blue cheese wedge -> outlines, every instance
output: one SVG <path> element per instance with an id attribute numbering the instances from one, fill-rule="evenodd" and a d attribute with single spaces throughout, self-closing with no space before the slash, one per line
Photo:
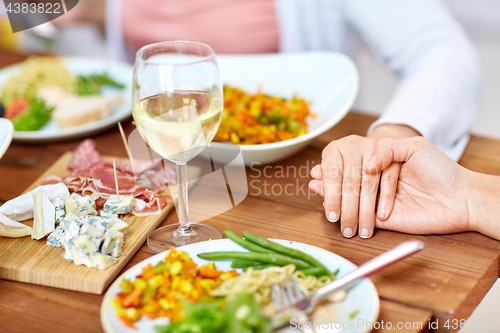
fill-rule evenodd
<path id="1" fill-rule="evenodd" d="M 101 249 L 101 253 L 110 255 L 114 257 L 118 257 L 122 255 L 122 248 L 124 240 L 124 234 L 117 230 L 109 229 L 111 230 L 107 230 L 104 236 L 104 240 Z"/>
<path id="2" fill-rule="evenodd" d="M 56 220 L 56 224 L 59 225 L 60 222 L 64 219 L 65 215 L 64 204 L 64 200 L 61 198 L 58 197 L 54 199 L 53 203 L 55 207 Z"/>
<path id="3" fill-rule="evenodd" d="M 114 222 L 114 224 L 108 229 L 120 231 L 125 234 L 127 232 L 129 225 L 129 224 L 124 221 L 120 219 L 116 219 Z"/>
<path id="4" fill-rule="evenodd" d="M 105 226 L 106 228 L 120 231 L 124 233 L 128 230 L 129 224 L 124 221 L 117 216 L 119 215 L 107 213 L 103 212 L 105 211 L 100 211 L 102 222 Z"/>
<path id="5" fill-rule="evenodd" d="M 98 251 L 105 232 L 106 232 L 106 228 L 98 221 L 89 222 L 87 221 L 81 226 L 80 231 L 77 242 L 75 239 L 75 244 L 77 244 L 83 248 L 84 248 L 85 252 L 89 254 Z"/>
<path id="6" fill-rule="evenodd" d="M 106 229 L 108 229 L 114 224 L 116 220 L 118 220 L 120 219 L 116 216 L 118 215 L 112 215 L 111 217 L 105 216 L 91 216 L 93 217 L 88 216 L 87 218 L 89 219 L 93 222 L 97 222 L 102 224 Z"/>
<path id="7" fill-rule="evenodd" d="M 118 214 L 110 213 L 108 213 L 103 210 L 100 211 L 100 216 L 103 217 L 114 218 L 118 218 Z"/>
<path id="8" fill-rule="evenodd" d="M 81 196 L 75 193 L 64 200 L 64 206 L 66 213 L 71 213 L 77 215 L 97 215 L 97 212 L 95 208 L 95 201 L 88 196 Z"/>
<path id="9" fill-rule="evenodd" d="M 53 232 L 48 236 L 47 241 L 47 245 L 48 245 L 56 247 L 60 247 L 61 245 L 61 241 L 64 239 L 65 231 L 63 228 L 59 227 L 57 227 L 54 232 Z"/>
<path id="10" fill-rule="evenodd" d="M 55 207 L 45 193 L 43 189 L 41 189 L 33 195 L 34 205 L 34 216 L 32 238 L 38 240 L 44 237 L 55 230 Z"/>
<path id="11" fill-rule="evenodd" d="M 90 267 L 93 267 L 97 269 L 102 270 L 114 264 L 118 261 L 118 259 L 108 255 L 97 252 L 89 255 L 90 263 Z"/>
<path id="12" fill-rule="evenodd" d="M 61 228 L 65 230 L 64 236 L 61 240 L 61 243 L 63 243 L 67 240 L 69 240 L 79 235 L 80 229 L 83 223 L 78 219 L 64 219 L 60 224 L 58 228 Z"/>
<path id="13" fill-rule="evenodd" d="M 103 210 L 105 213 L 116 214 L 125 214 L 131 211 L 133 204 L 133 196 L 120 196 L 120 200 L 117 199 L 119 198 L 115 195 L 111 195 L 108 199 L 104 205 Z"/>
<path id="14" fill-rule="evenodd" d="M 85 252 L 83 248 L 77 244 L 75 244 L 74 239 L 71 239 L 66 241 L 66 242 L 61 245 L 65 248 L 65 252 L 63 256 L 66 260 L 72 261 L 77 265 L 83 265 L 90 266 L 90 260 L 89 255 Z"/>

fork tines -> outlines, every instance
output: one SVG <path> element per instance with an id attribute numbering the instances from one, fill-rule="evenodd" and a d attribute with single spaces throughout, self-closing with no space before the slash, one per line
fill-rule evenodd
<path id="1" fill-rule="evenodd" d="M 285 289 L 281 286 L 277 284 L 273 284 L 271 287 L 271 295 L 273 303 L 275 310 L 285 308 L 305 298 L 301 291 L 295 278 L 292 275 L 291 280 L 288 278 L 285 279 Z"/>

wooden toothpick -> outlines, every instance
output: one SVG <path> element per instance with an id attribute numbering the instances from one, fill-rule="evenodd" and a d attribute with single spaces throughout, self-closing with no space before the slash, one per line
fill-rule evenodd
<path id="1" fill-rule="evenodd" d="M 116 190 L 117 195 L 118 203 L 120 202 L 119 190 L 118 186 L 117 175 L 115 161 L 115 159 L 113 159 L 113 164 L 114 174 Z"/>
<path id="2" fill-rule="evenodd" d="M 122 122 L 118 122 L 119 131 L 122 138 L 123 143 L 132 166 L 132 169 L 136 169 L 133 167 L 135 167 L 128 143 L 123 129 L 121 123 Z"/>

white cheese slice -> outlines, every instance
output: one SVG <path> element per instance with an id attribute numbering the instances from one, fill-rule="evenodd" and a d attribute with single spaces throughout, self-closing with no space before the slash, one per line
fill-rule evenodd
<path id="1" fill-rule="evenodd" d="M 33 194 L 34 202 L 34 215 L 33 228 L 32 239 L 38 240 L 55 230 L 55 206 L 51 202 L 42 188 L 37 193 Z"/>
<path id="2" fill-rule="evenodd" d="M 97 215 L 97 212 L 95 208 L 95 201 L 88 196 L 81 196 L 76 193 L 74 193 L 64 200 L 64 206 L 66 213 L 71 213 L 77 215 Z"/>
<path id="3" fill-rule="evenodd" d="M 32 235 L 33 229 L 30 227 L 13 220 L 9 218 L 2 214 L 0 214 L 0 236 L 5 237 L 15 237 L 13 238 L 28 236 Z"/>
<path id="4" fill-rule="evenodd" d="M 119 198 L 115 195 L 110 195 L 110 196 L 106 202 L 103 207 L 103 211 L 106 213 L 117 214 L 125 214 L 131 211 L 131 209 L 133 205 L 133 201 L 134 197 L 132 196 L 126 196 L 124 195 L 120 196 L 120 200 L 117 199 Z"/>
<path id="5" fill-rule="evenodd" d="M 33 194 L 37 193 L 41 189 L 43 189 L 45 193 L 52 203 L 57 198 L 65 199 L 65 198 L 69 197 L 69 191 L 66 185 L 62 183 L 58 183 L 56 184 L 44 185 L 36 187 L 35 189 L 29 192 L 8 201 L 0 207 L 0 213 L 13 220 L 18 221 L 23 221 L 34 217 L 34 205 Z"/>

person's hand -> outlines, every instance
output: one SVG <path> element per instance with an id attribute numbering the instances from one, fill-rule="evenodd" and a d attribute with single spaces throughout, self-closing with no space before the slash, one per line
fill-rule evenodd
<path id="1" fill-rule="evenodd" d="M 314 179 L 308 184 L 312 190 L 324 196 L 324 205 L 326 218 L 332 222 L 341 221 L 341 231 L 345 237 L 353 237 L 356 233 L 359 223 L 360 236 L 368 238 L 372 234 L 375 223 L 375 207 L 380 177 L 379 173 L 369 174 L 363 174 L 363 164 L 372 156 L 378 140 L 353 135 L 332 142 L 323 150 L 321 167 L 317 166 L 310 171 Z"/>
<path id="2" fill-rule="evenodd" d="M 385 169 L 395 162 L 404 162 L 399 177 L 395 202 L 392 213 L 386 221 L 377 219 L 375 227 L 415 234 L 436 234 L 451 233 L 470 230 L 477 230 L 476 226 L 470 224 L 469 205 L 468 199 L 470 191 L 469 186 L 472 173 L 459 165 L 422 137 L 402 140 L 385 140 L 378 143 L 374 151 L 372 159 L 365 165 L 364 170 L 367 174 L 374 175 Z"/>
<path id="3" fill-rule="evenodd" d="M 356 136 L 351 136 L 332 142 L 323 150 L 321 166 L 314 167 L 311 171 L 311 175 L 314 179 L 310 182 L 309 188 L 325 197 L 324 205 L 326 218 L 332 222 L 341 221 L 341 230 L 344 236 L 349 238 L 354 236 L 359 226 L 359 233 L 362 238 L 368 238 L 372 236 L 375 223 L 375 209 L 378 190 L 380 191 L 377 213 L 380 220 L 388 219 L 392 211 L 401 164 L 396 162 L 383 171 L 381 175 L 368 175 L 363 173 L 363 166 L 370 157 L 376 144 L 383 138 L 405 138 L 420 134 L 408 126 L 400 125 L 382 125 L 375 128 L 368 138 Z"/>

